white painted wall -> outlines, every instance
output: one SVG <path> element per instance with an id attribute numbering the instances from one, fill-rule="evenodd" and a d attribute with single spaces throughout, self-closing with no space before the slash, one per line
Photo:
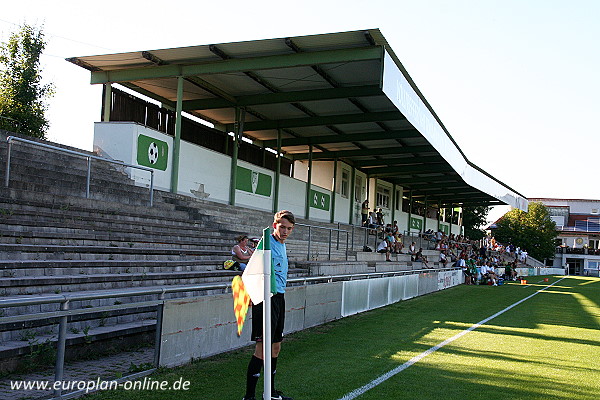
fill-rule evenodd
<path id="1" fill-rule="evenodd" d="M 229 202 L 229 194 L 231 163 L 231 158 L 225 155 L 185 141 L 181 141 L 178 193 L 194 197 L 194 192 L 200 191 L 200 185 L 204 185 L 204 192 L 208 194 L 207 200 L 225 203 Z"/>
<path id="2" fill-rule="evenodd" d="M 290 211 L 296 215 L 303 218 L 305 214 L 306 190 L 306 182 L 302 181 L 282 175 L 280 179 L 279 204 L 278 208 L 281 210 L 285 209 Z"/>
<path id="3" fill-rule="evenodd" d="M 178 193 L 190 196 L 197 196 L 204 184 L 203 193 L 208 194 L 207 200 L 223 203 L 229 202 L 229 191 L 231 171 L 231 157 L 185 141 L 181 141 Z M 155 189 L 170 190 L 173 153 L 173 137 L 132 122 L 99 122 L 95 124 L 94 148 L 100 155 L 131 164 L 137 165 L 137 137 L 141 134 L 166 142 L 169 147 L 169 162 L 165 171 L 155 170 Z M 356 171 L 355 176 L 362 177 L 362 185 L 357 202 L 351 195 L 355 184 L 352 180 L 352 167 L 342 162 L 338 162 L 335 196 L 334 222 L 349 223 L 350 207 L 353 207 L 352 219 L 355 224 L 360 225 L 360 207 L 362 202 L 366 197 L 367 178 L 363 172 Z M 305 216 L 306 186 L 308 162 L 295 161 L 294 166 L 294 178 L 280 175 L 279 209 L 287 209 L 300 216 Z M 272 178 L 271 196 L 264 196 L 236 190 L 236 204 L 264 210 L 272 210 L 273 192 L 275 185 L 275 172 L 240 160 L 237 165 L 268 175 Z M 334 165 L 332 161 L 315 161 L 313 165 L 312 183 L 311 187 L 315 190 L 331 195 Z M 386 186 L 390 191 L 390 206 L 383 209 L 385 223 L 392 223 L 393 191 L 393 184 L 382 180 L 370 179 L 369 186 L 370 211 L 376 207 L 376 185 Z M 138 185 L 149 186 L 149 172 L 132 170 L 128 172 Z M 329 222 L 331 217 L 330 211 L 321 210 L 310 207 L 310 219 Z M 349 175 L 349 197 L 345 198 L 341 196 L 341 178 L 343 169 L 347 170 Z M 408 214 L 399 210 L 395 210 L 395 217 L 402 232 L 408 228 Z M 437 220 L 427 219 L 427 228 L 437 229 Z M 461 228 L 453 224 L 451 233 L 460 234 Z M 402 190 L 398 185 L 395 190 Z"/>
<path id="4" fill-rule="evenodd" d="M 171 172 L 173 145 L 173 138 L 158 131 L 133 122 L 96 122 L 94 126 L 94 149 L 99 155 L 121 161 L 133 165 L 137 165 L 137 139 L 140 134 L 158 139 L 167 143 L 169 147 L 168 154 L 168 162 L 166 170 L 162 171 L 157 169 L 154 170 L 154 189 L 170 190 L 171 180 Z M 126 171 L 137 185 L 146 186 L 150 186 L 150 173 L 145 171 L 132 168 L 128 168 Z"/>

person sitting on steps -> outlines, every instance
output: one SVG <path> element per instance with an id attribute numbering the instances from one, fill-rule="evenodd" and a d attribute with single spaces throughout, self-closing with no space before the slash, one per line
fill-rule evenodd
<path id="1" fill-rule="evenodd" d="M 254 249 L 247 245 L 249 240 L 247 235 L 240 235 L 235 238 L 237 242 L 237 244 L 233 246 L 232 251 L 231 249 L 232 260 L 238 262 L 240 267 L 241 271 L 245 270 L 247 263 L 251 257 Z"/>

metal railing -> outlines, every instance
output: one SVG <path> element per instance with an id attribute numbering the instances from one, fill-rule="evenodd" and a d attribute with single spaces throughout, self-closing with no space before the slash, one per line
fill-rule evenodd
<path id="1" fill-rule="evenodd" d="M 9 187 L 12 144 L 13 141 L 17 141 L 41 147 L 58 151 L 77 156 L 83 157 L 87 159 L 86 194 L 86 198 L 90 198 L 91 168 L 91 163 L 92 159 L 102 161 L 127 167 L 148 171 L 150 172 L 150 196 L 149 205 L 153 207 L 154 187 L 154 170 L 150 168 L 126 163 L 80 152 L 46 144 L 13 136 L 7 136 L 8 152 L 6 162 L 5 187 Z"/>
<path id="2" fill-rule="evenodd" d="M 328 260 L 331 260 L 331 256 L 333 237 L 333 232 L 337 232 L 336 250 L 339 250 L 340 238 L 340 232 L 346 235 L 346 243 L 345 260 L 348 261 L 348 251 L 350 250 L 349 239 L 349 232 L 345 230 L 339 228 L 340 224 L 338 222 L 338 228 L 323 227 L 321 226 L 298 223 L 297 222 L 296 226 L 308 227 L 307 261 L 310 261 L 311 256 L 312 236 L 312 229 L 320 229 L 329 231 L 328 250 Z"/>
<path id="3" fill-rule="evenodd" d="M 60 295 L 53 295 L 24 298 L 16 298 L 0 299 L 0 309 L 14 307 L 38 305 L 59 304 L 60 311 L 52 311 L 22 315 L 1 317 L 0 321 L 4 324 L 11 323 L 21 323 L 43 319 L 59 318 L 56 358 L 54 372 L 54 381 L 63 381 L 64 373 L 68 317 L 72 316 L 119 310 L 124 310 L 150 306 L 157 306 L 153 368 L 140 372 L 121 377 L 118 382 L 139 378 L 154 372 L 159 365 L 160 357 L 161 332 L 165 294 L 170 293 L 177 293 L 213 290 L 223 290 L 226 294 L 231 288 L 231 283 L 225 283 L 162 287 L 151 289 L 110 290 L 86 294 Z M 306 285 L 310 283 L 325 282 L 329 283 L 339 281 L 408 275 L 422 272 L 429 273 L 436 271 L 448 271 L 455 268 L 429 268 L 431 269 L 409 270 L 367 273 L 331 275 L 287 279 L 289 286 Z M 100 306 L 76 309 L 70 309 L 70 302 L 140 296 L 144 295 L 158 295 L 157 299 L 123 304 L 119 303 L 109 306 Z M 63 394 L 60 387 L 54 390 L 53 399 L 64 399 L 77 397 L 90 392 L 85 390 Z"/>

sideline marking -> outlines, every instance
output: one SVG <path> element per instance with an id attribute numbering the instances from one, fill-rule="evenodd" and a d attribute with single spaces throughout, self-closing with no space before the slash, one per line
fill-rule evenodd
<path id="1" fill-rule="evenodd" d="M 445 340 L 422 353 L 414 357 L 403 364 L 382 375 L 365 385 L 348 393 L 338 400 L 350 400 L 354 399 L 399 373 L 411 366 L 425 357 L 466 334 L 507 311 L 529 299 L 566 278 L 566 276 L 539 290 L 523 299 L 516 302 L 502 310 L 483 320 L 475 324 L 463 331 L 450 338 Z"/>

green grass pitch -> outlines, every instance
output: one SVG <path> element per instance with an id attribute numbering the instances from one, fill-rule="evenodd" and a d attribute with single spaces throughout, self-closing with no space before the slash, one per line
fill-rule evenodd
<path id="1" fill-rule="evenodd" d="M 474 399 L 600 399 L 600 278 L 550 276 L 547 283 L 540 277 L 530 277 L 528 287 L 513 282 L 497 287 L 464 285 L 406 301 L 337 321 L 288 336 L 284 340 L 278 366 L 277 387 L 297 400 L 337 400 L 399 366 L 416 356 L 541 289 L 545 290 L 428 355 L 409 367 L 357 397 L 362 400 L 395 399 L 469 400 Z M 190 380 L 189 391 L 109 391 L 89 396 L 93 400 L 130 400 L 176 399 L 180 400 L 241 399 L 244 393 L 246 368 L 252 349 L 240 350 L 198 361 L 184 367 L 161 371 L 151 376 L 152 380 Z M 261 379 L 258 393 L 263 392 Z"/>

